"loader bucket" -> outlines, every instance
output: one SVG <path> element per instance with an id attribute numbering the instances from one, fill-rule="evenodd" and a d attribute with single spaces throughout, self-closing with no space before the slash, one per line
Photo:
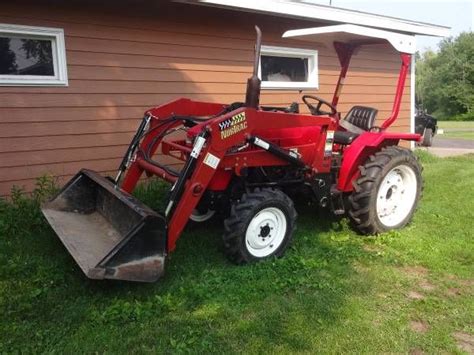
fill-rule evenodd
<path id="1" fill-rule="evenodd" d="M 42 212 L 69 252 L 83 271 L 87 277 L 94 279 L 114 279 L 131 281 L 152 282 L 157 280 L 164 272 L 166 249 L 167 226 L 164 218 L 129 194 L 116 188 L 111 181 L 90 170 L 81 170 L 72 180 L 68 182 L 56 197 L 42 206 Z"/>

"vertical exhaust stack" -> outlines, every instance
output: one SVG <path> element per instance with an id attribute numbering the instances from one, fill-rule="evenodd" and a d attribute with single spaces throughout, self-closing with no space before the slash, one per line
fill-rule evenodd
<path id="1" fill-rule="evenodd" d="M 257 26 L 255 26 L 256 34 L 255 57 L 254 61 L 253 74 L 248 80 L 247 83 L 246 97 L 245 106 L 253 108 L 258 109 L 259 105 L 260 93 L 261 85 L 261 81 L 258 76 L 258 71 L 260 60 L 261 44 L 261 40 L 262 36 L 260 28 Z"/>

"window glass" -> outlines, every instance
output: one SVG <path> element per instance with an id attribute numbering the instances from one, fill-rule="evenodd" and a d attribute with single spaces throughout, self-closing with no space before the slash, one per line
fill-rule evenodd
<path id="1" fill-rule="evenodd" d="M 263 81 L 284 82 L 304 82 L 308 81 L 308 58 L 285 57 L 279 56 L 261 55 L 261 72 Z"/>
<path id="2" fill-rule="evenodd" d="M 68 86 L 66 54 L 65 42 L 63 29 L 57 28 L 15 25 L 17 24 L 4 24 L 0 23 L 0 86 Z"/>
<path id="3" fill-rule="evenodd" d="M 297 90 L 318 89 L 318 51 L 315 49 L 309 49 L 269 46 L 262 46 L 259 69 L 259 76 L 263 82 L 261 88 L 275 90 L 291 90 L 295 89 Z"/>
<path id="4" fill-rule="evenodd" d="M 48 76 L 55 76 L 54 69 L 53 57 L 52 40 L 42 39 L 33 39 L 1 35 L 0 38 L 0 75 L 25 75 Z"/>

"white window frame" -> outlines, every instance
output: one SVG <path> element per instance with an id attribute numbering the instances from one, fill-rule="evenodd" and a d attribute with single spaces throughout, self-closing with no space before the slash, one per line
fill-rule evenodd
<path id="1" fill-rule="evenodd" d="M 57 28 L 40 27 L 6 24 L 0 24 L 0 36 L 5 35 L 11 37 L 45 40 L 52 40 L 53 65 L 55 76 L 24 75 L 0 75 L 0 86 L 68 86 L 68 82 L 66 56 L 64 33 L 63 29 Z"/>
<path id="2" fill-rule="evenodd" d="M 318 57 L 318 50 L 285 47 L 267 46 L 261 46 L 261 56 L 268 55 L 268 56 L 289 57 L 301 58 L 303 57 L 308 58 L 308 81 L 304 82 L 295 82 L 273 81 L 262 81 L 261 86 L 264 89 L 286 90 L 291 89 L 301 90 L 314 89 L 319 89 Z M 259 74 L 259 78 L 262 79 L 261 68 L 261 59 L 260 57 Z"/>

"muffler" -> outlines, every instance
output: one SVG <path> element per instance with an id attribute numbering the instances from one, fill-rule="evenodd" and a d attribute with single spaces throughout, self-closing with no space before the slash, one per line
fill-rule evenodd
<path id="1" fill-rule="evenodd" d="M 166 254 L 167 234 L 167 227 L 165 218 L 158 214 L 128 193 L 114 187 L 114 183 L 95 172 L 90 170 L 83 169 L 72 179 L 63 188 L 56 197 L 41 207 L 42 211 L 47 220 L 76 262 L 87 276 L 92 279 L 111 279 L 146 282 L 154 282 L 163 275 Z"/>

